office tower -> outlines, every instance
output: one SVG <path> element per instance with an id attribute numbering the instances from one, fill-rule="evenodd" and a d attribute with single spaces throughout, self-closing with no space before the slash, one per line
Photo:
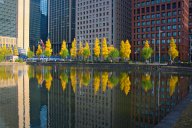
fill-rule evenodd
<path id="1" fill-rule="evenodd" d="M 63 40 L 66 40 L 67 44 L 67 47 L 70 48 L 71 46 L 71 42 L 75 36 L 75 6 L 76 0 L 52 0 L 48 1 L 48 37 L 50 38 L 52 45 L 53 49 L 53 53 L 57 55 L 60 50 L 61 44 Z"/>
<path id="2" fill-rule="evenodd" d="M 30 49 L 33 50 L 34 50 L 35 47 L 37 47 L 38 43 L 40 40 L 40 19 L 41 21 L 40 17 L 41 19 L 40 4 L 40 0 L 31 0 L 30 3 Z"/>
<path id="3" fill-rule="evenodd" d="M 46 42 L 48 35 L 48 0 L 41 0 L 40 7 L 41 14 L 40 29 L 40 37 L 44 43 L 45 42 Z"/>
<path id="4" fill-rule="evenodd" d="M 78 42 L 83 40 L 83 42 L 87 41 L 91 44 L 93 44 L 96 37 L 100 39 L 101 39 L 106 36 L 109 45 L 112 44 L 116 46 L 118 48 L 121 40 L 131 39 L 131 1 L 127 0 L 120 0 L 122 1 L 116 0 L 78 0 L 76 4 L 76 37 Z"/>
<path id="5" fill-rule="evenodd" d="M 0 13 L 1 11 L 0 16 L 0 45 L 1 47 L 4 43 L 8 48 L 8 46 L 12 46 L 12 48 L 15 44 L 16 46 L 16 14 L 17 16 L 16 11 L 17 7 L 15 6 L 16 4 L 16 0 L 1 0 L 0 3 Z"/>
<path id="6" fill-rule="evenodd" d="M 16 29 L 17 37 L 16 35 L 17 39 L 17 45 L 19 48 L 24 50 L 23 52 L 27 53 L 26 52 L 29 46 L 29 23 L 30 11 L 29 13 L 30 9 L 30 4 L 29 0 L 18 0 L 16 4 L 17 6 L 17 16 L 16 23 L 17 21 Z"/>
<path id="7" fill-rule="evenodd" d="M 164 1 L 156 0 L 146 1 L 140 0 L 134 1 L 136 0 L 132 0 L 132 52 L 132 59 L 135 60 L 142 60 L 141 53 L 141 51 L 144 45 L 146 39 L 147 40 L 149 41 L 151 46 L 154 50 L 154 54 L 152 56 L 152 60 L 154 61 L 158 61 L 159 59 L 159 43 L 160 45 L 160 53 L 161 57 L 160 57 L 162 62 L 170 60 L 169 56 L 168 55 L 168 51 L 170 40 L 171 36 L 172 37 L 174 38 L 179 52 L 179 56 L 178 59 L 182 61 L 186 61 L 188 60 L 189 42 L 188 36 L 189 32 L 188 33 L 189 28 L 188 24 L 189 20 L 189 1 L 187 0 L 186 1 L 180 0 L 175 1 L 169 0 Z"/>

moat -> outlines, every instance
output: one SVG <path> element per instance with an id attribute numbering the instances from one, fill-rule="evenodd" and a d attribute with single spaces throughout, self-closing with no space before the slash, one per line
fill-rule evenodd
<path id="1" fill-rule="evenodd" d="M 192 80 L 192 74 L 185 72 L 161 72 L 153 70 L 139 70 L 123 68 L 99 67 L 74 66 L 54 65 L 45 66 L 41 65 L 32 66 L 28 65 L 10 65 L 8 66 L 0 66 L 0 127 L 5 128 L 28 127 L 35 128 L 39 127 L 60 128 L 122 128 L 129 128 L 136 127 L 141 128 L 145 127 L 150 128 L 154 127 L 171 112 L 175 110 L 173 109 L 183 100 L 187 97 L 191 88 Z"/>

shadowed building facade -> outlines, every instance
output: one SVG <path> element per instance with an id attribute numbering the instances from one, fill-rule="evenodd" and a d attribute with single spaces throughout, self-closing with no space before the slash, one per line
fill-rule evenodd
<path id="1" fill-rule="evenodd" d="M 156 61 L 157 61 L 159 57 L 159 42 L 160 44 L 161 61 L 166 61 L 170 60 L 168 53 L 170 38 L 172 37 L 174 38 L 179 52 L 179 56 L 178 59 L 182 61 L 186 61 L 188 60 L 189 42 L 188 33 L 189 35 L 189 24 L 188 26 L 189 20 L 189 0 L 176 0 L 178 1 L 168 0 L 164 1 L 156 0 L 146 1 L 148 0 L 132 0 L 132 52 L 133 50 L 132 55 L 133 60 L 142 60 L 141 51 L 143 47 L 146 40 L 148 40 L 149 41 L 152 48 L 155 51 L 152 57 L 153 57 L 155 53 Z"/>
<path id="2" fill-rule="evenodd" d="M 62 41 L 65 40 L 66 40 L 67 44 L 67 47 L 70 48 L 71 46 L 71 42 L 75 37 L 75 6 L 76 0 L 49 0 L 48 5 L 48 37 L 50 38 L 52 45 L 53 50 L 53 54 L 58 54 L 58 53 L 60 50 Z"/>

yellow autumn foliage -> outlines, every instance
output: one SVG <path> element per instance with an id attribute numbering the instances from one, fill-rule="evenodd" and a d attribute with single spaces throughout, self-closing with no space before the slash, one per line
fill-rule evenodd
<path id="1" fill-rule="evenodd" d="M 178 76 L 171 76 L 170 80 L 169 78 L 170 90 L 170 96 L 172 96 L 175 91 L 175 88 L 177 84 L 178 80 Z"/>
<path id="2" fill-rule="evenodd" d="M 101 81 L 102 87 L 102 91 L 105 92 L 107 87 L 108 77 L 108 72 L 103 72 L 101 76 Z"/>

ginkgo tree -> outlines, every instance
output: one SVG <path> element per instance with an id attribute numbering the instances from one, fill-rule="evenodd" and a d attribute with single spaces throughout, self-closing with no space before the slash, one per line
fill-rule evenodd
<path id="1" fill-rule="evenodd" d="M 80 59 L 81 60 L 82 60 L 83 54 L 83 48 L 84 50 L 82 42 L 80 40 L 79 46 L 78 55 Z"/>
<path id="2" fill-rule="evenodd" d="M 94 56 L 98 59 L 100 56 L 100 48 L 99 39 L 97 38 L 95 39 L 94 50 Z"/>
<path id="3" fill-rule="evenodd" d="M 171 37 L 170 46 L 168 51 L 169 57 L 170 55 L 171 63 L 172 63 L 177 56 L 178 58 L 179 53 L 176 47 L 176 45 L 173 37 Z"/>
<path id="4" fill-rule="evenodd" d="M 90 52 L 90 48 L 88 43 L 87 41 L 83 50 L 83 56 L 86 61 L 90 56 L 92 54 Z"/>
<path id="5" fill-rule="evenodd" d="M 42 53 L 42 49 L 40 45 L 39 43 L 38 48 L 36 52 L 36 56 L 37 55 L 39 59 Z"/>
<path id="6" fill-rule="evenodd" d="M 107 42 L 106 38 L 103 38 L 102 43 L 102 51 L 101 49 L 102 53 L 102 57 L 104 58 L 105 61 L 106 59 L 107 58 L 109 53 L 108 50 Z"/>
<path id="7" fill-rule="evenodd" d="M 69 54 L 69 52 L 66 46 L 66 41 L 63 41 L 62 44 L 60 53 L 59 53 L 62 58 L 66 58 Z"/>
<path id="8" fill-rule="evenodd" d="M 52 54 L 51 42 L 49 38 L 46 42 L 44 54 L 46 56 L 49 58 Z"/>
<path id="9" fill-rule="evenodd" d="M 125 44 L 124 45 L 125 49 L 124 47 L 124 58 L 128 60 L 130 60 L 131 48 L 131 44 L 130 46 L 129 40 L 126 40 Z"/>
<path id="10" fill-rule="evenodd" d="M 125 53 L 124 55 L 125 51 L 125 42 L 122 40 L 120 44 L 120 56 L 123 61 L 125 58 Z"/>
<path id="11" fill-rule="evenodd" d="M 72 49 L 71 47 L 70 51 L 71 56 L 74 60 L 77 56 L 77 51 L 76 40 L 75 37 L 72 43 Z"/>

